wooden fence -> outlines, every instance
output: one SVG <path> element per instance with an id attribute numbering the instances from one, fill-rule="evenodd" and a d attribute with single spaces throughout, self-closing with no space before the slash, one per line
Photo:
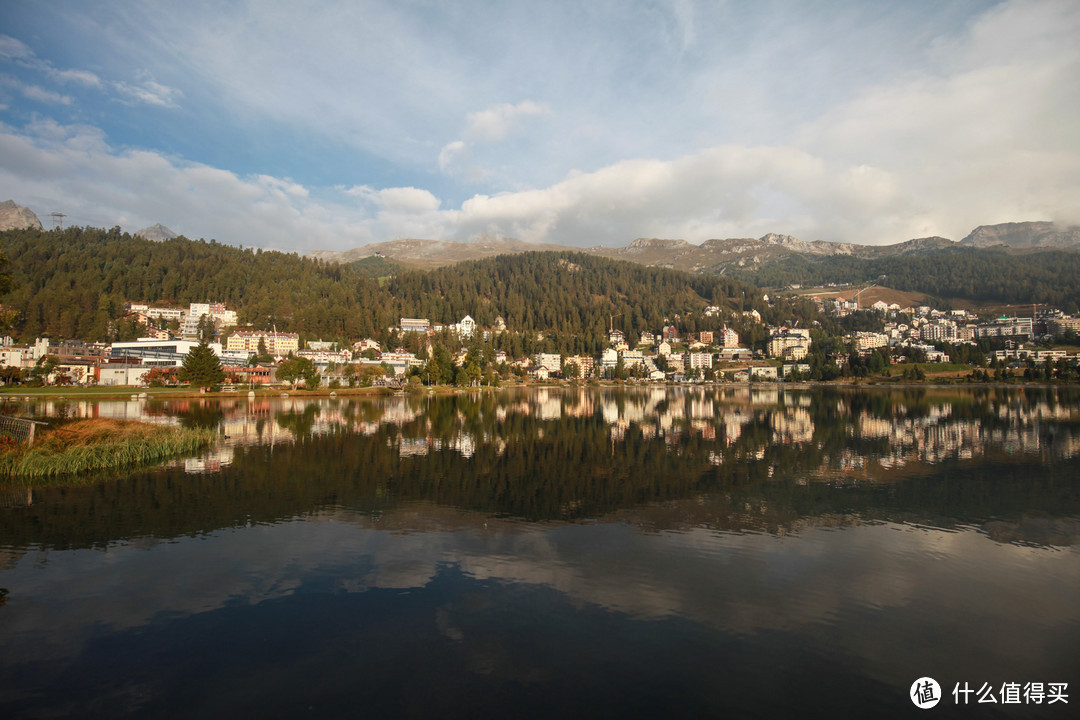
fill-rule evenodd
<path id="1" fill-rule="evenodd" d="M 18 442 L 24 442 L 29 445 L 33 444 L 35 434 L 35 430 L 38 425 L 46 425 L 48 423 L 22 418 L 0 415 L 0 435 L 10 437 L 14 439 Z"/>

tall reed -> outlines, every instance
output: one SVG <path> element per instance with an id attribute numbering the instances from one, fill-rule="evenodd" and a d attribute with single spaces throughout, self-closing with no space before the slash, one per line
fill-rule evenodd
<path id="1" fill-rule="evenodd" d="M 96 419 L 76 421 L 42 433 L 33 447 L 22 446 L 0 452 L 0 477 L 49 478 L 105 470 L 113 470 L 155 462 L 193 451 L 211 444 L 218 436 L 215 430 L 184 428 L 129 421 Z"/>

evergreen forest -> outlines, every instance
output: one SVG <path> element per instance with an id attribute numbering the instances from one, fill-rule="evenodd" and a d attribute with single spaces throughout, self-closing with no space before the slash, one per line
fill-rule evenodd
<path id="1" fill-rule="evenodd" d="M 402 317 L 422 317 L 449 325 L 471 314 L 481 327 L 491 327 L 501 316 L 509 331 L 501 340 L 514 354 L 546 351 L 599 353 L 611 325 L 630 334 L 676 324 L 683 330 L 717 329 L 733 317 L 732 311 L 758 309 L 767 319 L 781 322 L 812 319 L 816 313 L 809 304 L 769 306 L 757 288 L 731 278 L 690 274 L 576 253 L 540 252 L 501 256 L 428 271 L 404 271 L 388 279 L 372 277 L 371 268 L 334 264 L 286 253 L 239 248 L 211 241 L 177 238 L 159 243 L 112 230 L 73 227 L 60 230 L 15 230 L 0 232 L 0 246 L 13 287 L 0 298 L 10 317 L 8 332 L 23 342 L 38 337 L 108 341 L 128 339 L 141 331 L 123 318 L 128 303 L 183 307 L 192 302 L 222 302 L 237 311 L 241 325 L 301 333 L 301 338 L 349 341 L 368 336 L 390 344 L 401 340 L 389 333 Z M 701 312 L 708 304 L 725 308 L 725 315 L 706 318 Z"/>
<path id="2" fill-rule="evenodd" d="M 839 255 L 819 259 L 798 255 L 773 263 L 756 267 L 732 268 L 726 272 L 731 276 L 761 287 L 786 287 L 796 283 L 811 286 L 832 283 L 863 283 L 885 275 L 888 287 L 900 290 L 920 292 L 939 298 L 957 298 L 980 302 L 993 302 L 1015 304 L 1044 304 L 1074 311 L 1080 303 L 1080 251 L 1044 251 L 1019 253 L 996 249 L 949 248 L 925 254 L 897 256 L 870 259 Z"/>

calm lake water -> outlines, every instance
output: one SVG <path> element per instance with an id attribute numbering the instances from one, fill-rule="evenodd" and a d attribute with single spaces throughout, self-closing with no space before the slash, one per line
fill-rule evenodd
<path id="1" fill-rule="evenodd" d="M 0 411 L 49 417 L 108 416 L 220 427 L 224 439 L 212 452 L 161 467 L 61 488 L 0 487 L 0 717 L 192 717 L 876 717 L 919 714 L 910 693 L 917 678 L 934 677 L 943 697 L 928 717 L 1075 717 L 1080 692 L 1080 396 L 1075 390 L 933 389 L 530 390 L 471 396 L 21 404 Z"/>

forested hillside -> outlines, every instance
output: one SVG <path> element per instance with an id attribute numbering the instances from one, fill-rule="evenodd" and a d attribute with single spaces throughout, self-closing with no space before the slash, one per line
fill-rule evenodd
<path id="1" fill-rule="evenodd" d="M 1025 253 L 1010 253 L 999 250 L 953 248 L 928 254 L 865 259 L 839 255 L 819 259 L 802 256 L 791 257 L 780 263 L 730 271 L 731 276 L 765 287 L 781 287 L 796 283 L 815 285 L 827 283 L 862 283 L 887 275 L 887 286 L 900 290 L 923 292 L 941 298 L 962 298 L 976 301 L 1049 304 L 1063 308 L 1080 304 L 1080 253 L 1069 251 L 1049 251 Z"/>
<path id="2" fill-rule="evenodd" d="M 660 331 L 666 322 L 677 322 L 682 330 L 717 329 L 730 318 L 704 318 L 702 311 L 711 304 L 732 310 L 758 308 L 762 313 L 791 311 L 770 309 L 756 288 L 728 278 L 702 276 L 577 253 L 561 252 L 532 252 L 467 262 L 426 272 L 406 272 L 392 279 L 386 287 L 401 309 L 422 317 L 455 321 L 470 313 L 481 326 L 491 326 L 500 315 L 509 328 L 530 338 L 541 332 L 551 336 L 560 351 L 598 353 L 605 344 L 608 329 L 612 324 L 634 338 L 644 330 Z M 513 355 L 531 351 L 527 341 L 523 347 L 507 347 Z"/>
<path id="3" fill-rule="evenodd" d="M 511 331 L 502 339 L 511 351 L 529 352 L 545 347 L 567 352 L 599 352 L 611 322 L 626 332 L 657 331 L 677 317 L 682 330 L 714 329 L 731 318 L 705 318 L 701 311 L 710 303 L 731 310 L 758 309 L 769 321 L 812 320 L 815 312 L 807 305 L 766 306 L 759 290 L 730 278 L 696 275 L 575 253 L 540 252 L 501 256 L 428 271 L 407 271 L 381 283 L 369 271 L 287 255 L 182 238 L 157 243 L 114 230 L 71 228 L 60 231 L 18 230 L 0 232 L 0 249 L 6 254 L 13 287 L 0 301 L 19 316 L 12 333 L 24 341 L 40 336 L 115 341 L 127 302 L 185 306 L 191 302 L 221 301 L 237 310 L 242 323 L 300 333 L 306 338 L 350 340 L 366 336 L 388 341 L 387 329 L 404 316 L 428 318 L 436 323 L 453 323 L 470 314 L 483 326 L 492 326 L 500 315 Z"/>
<path id="4" fill-rule="evenodd" d="M 314 262 L 291 254 L 245 250 L 213 242 L 180 238 L 158 243 L 114 230 L 70 228 L 60 231 L 16 230 L 0 233 L 0 248 L 9 259 L 8 272 L 15 287 L 1 301 L 22 316 L 14 331 L 23 338 L 47 335 L 58 338 L 107 339 L 109 322 L 123 315 L 125 302 L 139 302 L 185 306 L 191 302 L 221 301 L 238 310 L 242 322 L 293 331 L 305 328 L 323 334 L 362 334 L 373 330 L 373 316 L 360 310 L 375 305 L 381 294 L 376 281 L 364 279 L 342 267 Z"/>

